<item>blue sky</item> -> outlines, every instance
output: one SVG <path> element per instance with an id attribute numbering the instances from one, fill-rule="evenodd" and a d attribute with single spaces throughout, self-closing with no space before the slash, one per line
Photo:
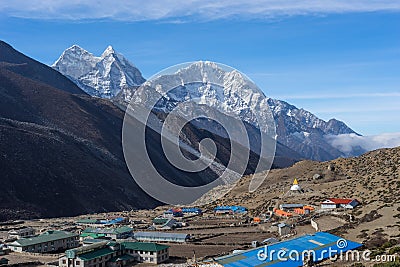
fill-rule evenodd
<path id="1" fill-rule="evenodd" d="M 142 5 L 133 0 L 126 6 L 120 0 L 102 1 L 111 5 L 101 5 L 94 1 L 55 1 L 32 1 L 28 5 L 21 0 L 11 1 L 0 1 L 0 38 L 24 53 L 46 64 L 52 64 L 67 47 L 77 44 L 98 56 L 109 44 L 135 64 L 147 78 L 166 67 L 183 62 L 198 60 L 211 60 L 232 66 L 246 74 L 270 97 L 281 99 L 310 111 L 323 119 L 337 118 L 345 122 L 356 131 L 364 135 L 400 132 L 400 4 L 384 1 L 332 1 L 295 1 L 256 0 L 250 4 L 245 1 L 237 1 L 233 4 L 228 1 L 153 1 Z"/>

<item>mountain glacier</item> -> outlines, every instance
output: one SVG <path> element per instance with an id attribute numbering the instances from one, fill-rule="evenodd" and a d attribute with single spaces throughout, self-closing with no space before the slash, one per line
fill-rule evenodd
<path id="1" fill-rule="evenodd" d="M 87 93 L 93 96 L 105 98 L 111 98 L 116 96 L 122 89 L 142 84 L 145 80 L 139 70 L 122 55 L 118 53 L 109 45 L 99 58 L 77 45 L 73 46 L 65 50 L 56 62 L 51 66 L 55 69 L 66 76 L 70 79 Z"/>
<path id="2" fill-rule="evenodd" d="M 200 104 L 205 100 L 210 107 L 220 108 L 236 114 L 244 121 L 258 128 L 268 127 L 265 123 L 272 114 L 275 123 L 278 142 L 296 152 L 305 159 L 322 160 L 328 160 L 340 157 L 355 156 L 365 151 L 359 149 L 345 153 L 332 145 L 328 137 L 332 135 L 349 134 L 357 134 L 344 123 L 335 119 L 325 121 L 305 110 L 294 106 L 284 101 L 264 97 L 253 83 L 247 79 L 238 71 L 225 69 L 215 63 L 204 61 L 196 62 L 179 69 L 175 73 L 161 74 L 146 82 L 138 69 L 110 46 L 98 57 L 75 45 L 64 51 L 52 67 L 68 77 L 86 92 L 91 95 L 110 99 L 121 106 L 126 106 L 134 95 L 136 90 L 143 84 L 155 90 L 164 97 L 155 107 L 167 111 L 172 109 L 179 103 L 195 99 Z M 272 112 L 266 112 L 269 108 Z"/>
<path id="3" fill-rule="evenodd" d="M 242 120 L 266 132 L 272 115 L 276 127 L 277 141 L 295 151 L 304 158 L 318 160 L 329 160 L 335 158 L 360 154 L 359 150 L 353 153 L 345 154 L 338 149 L 332 146 L 327 137 L 333 135 L 356 133 L 344 123 L 335 119 L 324 121 L 306 110 L 298 108 L 283 101 L 265 97 L 250 80 L 246 79 L 241 73 L 235 70 L 225 70 L 213 62 L 205 62 L 199 61 L 182 68 L 171 74 L 159 75 L 144 83 L 145 90 L 154 90 L 164 97 L 154 107 L 167 113 L 172 111 L 178 104 L 187 101 L 194 101 L 199 104 L 205 104 L 210 107 L 234 113 Z M 128 103 L 134 95 L 134 91 L 129 94 L 125 94 L 125 98 L 118 101 Z"/>

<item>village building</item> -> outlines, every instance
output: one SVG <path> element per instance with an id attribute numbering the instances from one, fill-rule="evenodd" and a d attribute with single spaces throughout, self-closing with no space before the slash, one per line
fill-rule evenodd
<path id="1" fill-rule="evenodd" d="M 107 219 L 94 219 L 86 218 L 80 219 L 76 221 L 76 224 L 81 225 L 89 226 L 94 227 L 108 227 L 116 225 L 125 224 L 130 222 L 125 218 L 121 217 L 115 217 L 117 218 Z"/>
<path id="2" fill-rule="evenodd" d="M 276 226 L 278 227 L 278 232 L 280 236 L 285 236 L 291 233 L 291 227 L 288 225 L 284 223 L 280 223 Z"/>
<path id="3" fill-rule="evenodd" d="M 65 231 L 48 231 L 38 236 L 27 238 L 21 238 L 7 245 L 12 251 L 17 252 L 45 253 L 61 251 L 66 249 L 73 248 L 77 247 L 79 245 L 78 234 L 73 233 Z"/>
<path id="4" fill-rule="evenodd" d="M 307 205 L 303 204 L 280 204 L 279 207 L 282 210 L 294 210 L 296 208 L 302 208 Z"/>
<path id="5" fill-rule="evenodd" d="M 275 215 L 280 217 L 284 217 L 288 218 L 293 216 L 293 214 L 289 212 L 286 212 L 286 211 L 274 208 L 274 210 L 273 211 Z"/>
<path id="6" fill-rule="evenodd" d="M 176 227 L 177 227 L 177 222 L 175 219 L 169 218 L 154 218 L 152 222 L 153 222 L 153 227 L 155 227 L 157 229 L 162 229 L 166 230 L 173 229 Z"/>
<path id="7" fill-rule="evenodd" d="M 115 240 L 120 239 L 124 239 L 132 236 L 133 229 L 129 227 L 123 226 L 119 227 L 113 228 L 87 228 L 83 230 L 80 236 L 81 241 L 88 238 L 91 239 L 111 239 Z"/>
<path id="8" fill-rule="evenodd" d="M 25 227 L 25 228 L 10 230 L 8 233 L 8 239 L 18 239 L 22 238 L 31 237 L 35 235 L 35 229 L 31 227 Z"/>
<path id="9" fill-rule="evenodd" d="M 358 206 L 360 203 L 357 199 L 343 198 L 330 198 L 321 203 L 321 209 L 334 209 L 339 208 L 352 209 Z"/>
<path id="10" fill-rule="evenodd" d="M 199 208 L 183 208 L 181 209 L 183 214 L 186 215 L 200 215 L 202 214 L 202 210 Z"/>
<path id="11" fill-rule="evenodd" d="M 247 208 L 240 206 L 216 206 L 218 207 L 214 208 L 214 212 L 217 214 L 235 214 L 237 213 L 242 214 L 247 213 Z"/>
<path id="12" fill-rule="evenodd" d="M 189 234 L 179 233 L 175 233 L 159 232 L 154 231 L 150 232 L 138 232 L 134 233 L 134 238 L 139 241 L 148 242 L 167 242 L 165 243 L 171 242 L 178 243 L 182 243 L 186 242 L 190 240 L 190 236 Z"/>
<path id="13" fill-rule="evenodd" d="M 162 216 L 165 218 L 182 217 L 183 217 L 183 214 L 182 209 L 178 208 L 174 208 L 170 209 L 164 212 Z"/>
<path id="14" fill-rule="evenodd" d="M 122 242 L 120 243 L 112 241 L 105 241 L 66 251 L 64 256 L 59 259 L 59 267 L 115 267 L 130 266 L 134 263 L 146 263 L 159 264 L 169 259 L 169 246 L 154 243 L 134 242 Z"/>

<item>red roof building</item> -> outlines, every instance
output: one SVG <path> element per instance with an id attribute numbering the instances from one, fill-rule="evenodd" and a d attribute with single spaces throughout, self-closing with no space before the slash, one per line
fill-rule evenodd
<path id="1" fill-rule="evenodd" d="M 324 209 L 344 208 L 352 209 L 359 205 L 360 203 L 357 199 L 341 198 L 328 198 L 328 199 L 321 203 L 321 208 Z"/>

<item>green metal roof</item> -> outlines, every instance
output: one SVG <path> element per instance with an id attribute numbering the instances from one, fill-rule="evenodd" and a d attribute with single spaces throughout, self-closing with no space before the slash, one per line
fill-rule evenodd
<path id="1" fill-rule="evenodd" d="M 122 242 L 121 245 L 126 249 L 132 249 L 138 251 L 138 250 L 143 251 L 152 251 L 154 252 L 163 250 L 167 248 L 169 248 L 169 246 L 155 243 L 145 242 Z"/>
<path id="2" fill-rule="evenodd" d="M 76 237 L 79 235 L 77 234 L 65 231 L 48 231 L 38 236 L 27 238 L 21 238 L 9 244 L 12 246 L 19 246 L 21 247 L 34 245 L 53 241 L 67 238 Z"/>
<path id="3" fill-rule="evenodd" d="M 163 224 L 167 223 L 170 219 L 166 218 L 154 218 L 152 222 L 155 224 Z"/>
<path id="4" fill-rule="evenodd" d="M 109 262 L 113 262 L 124 261 L 135 259 L 133 256 L 126 254 L 123 255 L 114 257 L 109 260 Z"/>
<path id="5" fill-rule="evenodd" d="M 99 221 L 95 219 L 79 219 L 81 220 L 77 220 L 76 223 L 87 224 L 95 224 Z"/>
<path id="6" fill-rule="evenodd" d="M 85 244 L 95 244 L 100 242 L 104 242 L 106 240 L 102 239 L 84 239 L 83 242 Z"/>
<path id="7" fill-rule="evenodd" d="M 129 227 L 125 226 L 121 226 L 123 227 L 114 228 L 117 233 L 124 233 L 133 231 L 133 229 Z"/>
<path id="8" fill-rule="evenodd" d="M 88 261 L 86 260 L 91 260 L 96 258 L 101 257 L 108 255 L 109 255 L 115 252 L 115 251 L 108 247 L 103 248 L 99 249 L 86 253 L 80 254 L 78 257 L 83 260 Z"/>
<path id="9" fill-rule="evenodd" d="M 91 237 L 95 239 L 95 238 L 104 237 L 106 236 L 104 235 L 106 234 L 98 233 L 85 232 L 81 234 L 80 237 Z"/>

